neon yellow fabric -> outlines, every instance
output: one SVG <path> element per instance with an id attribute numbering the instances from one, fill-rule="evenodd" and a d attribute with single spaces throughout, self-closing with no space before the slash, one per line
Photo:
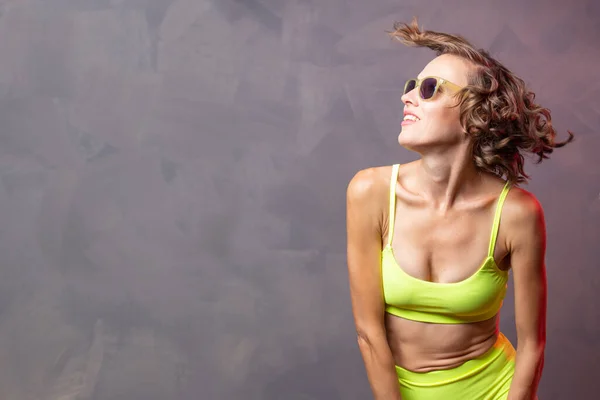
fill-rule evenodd
<path id="1" fill-rule="evenodd" d="M 396 195 L 395 190 L 399 165 L 395 164 L 393 170 L 390 185 L 390 205 L 388 243 L 382 251 L 381 261 L 383 289 L 387 312 L 406 319 L 424 322 L 446 324 L 468 323 L 486 320 L 496 315 L 501 308 L 506 292 L 508 273 L 498 268 L 493 257 L 503 204 L 510 187 L 507 181 L 498 199 L 487 256 L 478 270 L 467 279 L 454 283 L 435 283 L 416 278 L 406 273 L 396 261 L 391 244 L 394 229 Z"/>
<path id="2" fill-rule="evenodd" d="M 509 341 L 503 334 L 499 333 L 497 341 L 493 347 L 481 356 L 467 361 L 456 368 L 419 373 L 410 371 L 396 366 L 396 371 L 398 378 L 402 400 L 429 400 L 452 399 L 485 400 L 506 400 L 514 373 L 516 351 Z"/>

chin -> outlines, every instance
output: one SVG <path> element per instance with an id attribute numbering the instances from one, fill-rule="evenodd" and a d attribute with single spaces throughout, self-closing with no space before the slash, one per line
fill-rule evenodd
<path id="1" fill-rule="evenodd" d="M 417 139 L 418 134 L 415 132 L 406 131 L 403 129 L 398 136 L 398 143 L 403 147 L 409 150 L 413 150 L 421 145 L 423 145 L 422 140 Z"/>

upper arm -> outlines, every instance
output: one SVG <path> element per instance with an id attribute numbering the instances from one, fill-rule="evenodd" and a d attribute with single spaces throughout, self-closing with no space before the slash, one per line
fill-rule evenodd
<path id="1" fill-rule="evenodd" d="M 347 260 L 352 308 L 358 335 L 365 337 L 382 331 L 384 327 L 384 306 L 380 266 L 381 256 L 382 218 L 383 214 L 382 187 L 381 180 L 374 169 L 367 169 L 359 172 L 352 178 L 347 189 Z"/>
<path id="2" fill-rule="evenodd" d="M 546 303 L 547 289 L 545 263 L 546 237 L 544 216 L 542 208 L 538 201 L 530 193 L 519 189 L 510 208 L 509 222 L 508 244 L 510 251 L 511 266 L 513 271 L 515 300 L 515 320 L 518 342 L 524 345 L 544 346 L 545 341 L 546 317 Z"/>

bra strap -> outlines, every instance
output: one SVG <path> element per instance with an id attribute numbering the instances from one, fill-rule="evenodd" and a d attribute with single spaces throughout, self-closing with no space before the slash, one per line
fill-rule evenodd
<path id="1" fill-rule="evenodd" d="M 389 216 L 388 237 L 388 241 L 387 245 L 390 246 L 392 242 L 394 227 L 395 214 L 396 196 L 396 186 L 399 167 L 399 164 L 394 164 L 392 168 L 392 172 L 390 180 L 389 206 Z"/>
<path id="2" fill-rule="evenodd" d="M 504 202 L 508 193 L 510 189 L 510 183 L 511 182 L 507 181 L 498 199 L 495 212 L 488 252 L 488 257 L 493 257 L 498 234 L 501 214 Z"/>

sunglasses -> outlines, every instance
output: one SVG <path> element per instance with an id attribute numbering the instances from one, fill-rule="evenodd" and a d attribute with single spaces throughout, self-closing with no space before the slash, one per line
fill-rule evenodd
<path id="1" fill-rule="evenodd" d="M 406 94 L 418 87 L 419 89 L 419 95 L 422 100 L 429 100 L 433 98 L 438 91 L 440 86 L 446 86 L 455 91 L 459 91 L 463 88 L 442 78 L 438 77 L 431 76 L 420 79 L 409 79 L 405 85 L 403 94 Z"/>

